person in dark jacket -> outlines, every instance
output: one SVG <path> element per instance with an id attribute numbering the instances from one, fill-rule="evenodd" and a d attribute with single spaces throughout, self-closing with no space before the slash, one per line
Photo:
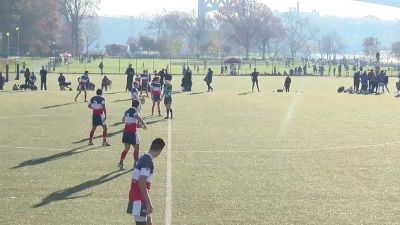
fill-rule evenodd
<path id="1" fill-rule="evenodd" d="M 360 80 L 361 76 L 360 71 L 356 72 L 355 72 L 353 77 L 354 83 L 353 81 L 354 85 L 354 89 L 358 92 L 360 87 Z"/>
<path id="2" fill-rule="evenodd" d="M 41 90 L 43 90 L 43 87 L 46 91 L 47 89 L 47 73 L 48 73 L 44 66 L 43 65 L 41 70 L 40 70 L 41 86 Z"/>
<path id="3" fill-rule="evenodd" d="M 60 73 L 59 77 L 58 78 L 58 84 L 59 82 L 60 89 L 69 88 L 71 87 L 69 87 L 71 84 L 71 82 L 67 82 L 65 76 L 64 77 L 63 73 Z"/>
<path id="4" fill-rule="evenodd" d="M 384 85 L 388 93 L 390 93 L 389 88 L 388 90 L 388 85 L 389 79 L 386 73 L 386 70 L 384 73 Z"/>
<path id="5" fill-rule="evenodd" d="M 0 73 L 0 90 L 3 90 L 3 88 L 5 81 L 3 76 L 1 72 Z"/>
<path id="6" fill-rule="evenodd" d="M 368 88 L 368 83 L 369 79 L 368 75 L 366 71 L 365 70 L 361 76 L 361 90 L 362 92 L 366 92 Z"/>
<path id="7" fill-rule="evenodd" d="M 208 87 L 208 92 L 213 91 L 213 88 L 211 86 L 213 74 L 213 70 L 212 72 L 211 68 L 208 68 L 208 72 L 205 77 L 204 80 L 206 83 Z"/>
<path id="8" fill-rule="evenodd" d="M 284 85 L 285 89 L 286 92 L 290 92 L 291 80 L 290 76 L 287 76 L 285 80 L 285 81 Z"/>
<path id="9" fill-rule="evenodd" d="M 29 68 L 26 68 L 25 73 L 24 71 L 25 85 L 29 85 L 29 78 L 31 74 Z"/>
<path id="10" fill-rule="evenodd" d="M 129 64 L 128 68 L 127 69 L 125 75 L 126 73 L 127 77 L 126 90 L 124 91 L 131 91 L 134 77 L 135 73 L 134 69 L 132 68 L 132 64 Z"/>
<path id="11" fill-rule="evenodd" d="M 254 87 L 256 83 L 256 85 L 259 93 L 260 91 L 258 81 L 259 71 L 258 73 L 256 68 L 254 68 L 254 70 L 252 74 L 251 73 L 252 83 L 252 92 L 254 92 Z"/>

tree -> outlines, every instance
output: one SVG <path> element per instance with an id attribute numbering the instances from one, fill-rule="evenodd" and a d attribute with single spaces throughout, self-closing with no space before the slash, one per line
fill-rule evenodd
<path id="1" fill-rule="evenodd" d="M 88 52 L 89 47 L 93 44 L 100 38 L 101 32 L 97 19 L 98 18 L 89 18 L 85 20 L 83 27 L 83 31 L 85 40 L 85 44 L 86 52 Z"/>
<path id="2" fill-rule="evenodd" d="M 286 40 L 290 50 L 292 59 L 293 57 L 294 59 L 298 51 L 302 48 L 318 34 L 319 30 L 313 27 L 310 23 L 308 19 L 303 17 L 297 12 L 287 12 L 283 17 L 285 25 L 286 33 Z"/>
<path id="3" fill-rule="evenodd" d="M 363 44 L 363 51 L 366 56 L 370 56 L 375 57 L 375 55 L 380 49 L 380 42 L 377 38 L 371 37 L 367 37 L 369 38 L 364 39 Z"/>
<path id="4" fill-rule="evenodd" d="M 139 37 L 138 42 L 138 46 L 139 46 L 143 49 L 141 50 L 148 52 L 146 53 L 150 53 L 150 51 L 154 51 L 158 49 L 157 43 L 153 38 L 145 36 L 143 36 L 143 35 Z"/>
<path id="5" fill-rule="evenodd" d="M 262 26 L 260 27 L 261 37 L 261 41 L 262 59 L 265 60 L 266 51 L 268 50 L 268 55 L 270 58 L 271 48 L 271 42 L 275 39 L 276 41 L 283 38 L 285 34 L 285 30 L 282 23 L 280 18 L 272 15 L 269 15 L 262 18 Z"/>
<path id="6" fill-rule="evenodd" d="M 135 37 L 129 37 L 127 41 L 127 45 L 129 46 L 130 53 L 133 54 L 136 52 L 137 48 L 137 41 Z"/>
<path id="7" fill-rule="evenodd" d="M 95 16 L 97 8 L 98 8 L 99 0 L 60 0 L 62 4 L 61 10 L 71 30 L 71 39 L 73 44 L 74 50 L 74 55 L 78 55 L 80 51 L 80 26 L 84 19 L 91 16 Z"/>
<path id="8" fill-rule="evenodd" d="M 3 48 L 2 49 L 4 52 L 7 51 L 7 38 L 6 33 L 14 31 L 16 27 L 20 25 L 20 16 L 22 15 L 23 9 L 23 5 L 24 1 L 20 0 L 1 0 L 0 3 L 0 26 L 1 40 L 2 40 L 1 44 Z"/>
<path id="9" fill-rule="evenodd" d="M 392 55 L 397 59 L 400 60 L 400 41 L 398 41 L 393 43 L 392 42 L 391 51 Z"/>
<path id="10" fill-rule="evenodd" d="M 217 20 L 222 24 L 229 24 L 233 28 L 233 32 L 232 37 L 234 41 L 245 49 L 246 53 L 246 59 L 249 59 L 249 54 L 250 48 L 258 42 L 260 37 L 259 26 L 263 22 L 263 18 L 268 18 L 271 14 L 271 10 L 263 3 L 258 2 L 255 0 L 232 0 L 227 4 L 219 9 L 216 15 Z"/>
<path id="11" fill-rule="evenodd" d="M 318 42 L 319 49 L 321 54 L 321 56 L 325 54 L 327 59 L 336 59 L 337 54 L 344 50 L 344 45 L 341 39 L 336 32 L 331 32 L 322 36 L 320 40 Z"/>

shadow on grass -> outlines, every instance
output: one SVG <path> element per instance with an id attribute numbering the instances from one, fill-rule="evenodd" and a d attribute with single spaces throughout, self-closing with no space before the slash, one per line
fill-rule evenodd
<path id="1" fill-rule="evenodd" d="M 113 95 L 123 93 L 128 93 L 128 91 L 124 92 L 125 91 L 121 91 L 119 92 L 112 92 L 106 93 L 108 92 L 104 93 L 102 94 L 104 95 Z"/>
<path id="2" fill-rule="evenodd" d="M 47 106 L 40 109 L 45 109 L 56 108 L 58 107 L 65 106 L 74 104 L 78 104 L 74 102 L 70 102 L 68 103 L 55 105 L 49 106 Z"/>
<path id="3" fill-rule="evenodd" d="M 119 122 L 115 123 L 112 125 L 110 126 L 114 127 L 117 126 L 124 125 L 124 122 Z"/>
<path id="4" fill-rule="evenodd" d="M 172 91 L 172 94 L 176 95 L 177 94 L 182 94 L 186 92 L 178 91 Z"/>
<path id="5" fill-rule="evenodd" d="M 114 132 L 111 133 L 108 133 L 108 137 L 112 137 L 116 135 L 120 134 L 124 131 L 122 130 Z M 90 138 L 86 138 L 82 139 L 78 141 L 73 142 L 72 144 L 77 144 L 85 142 L 90 140 L 88 139 Z M 93 139 L 100 138 L 102 138 L 102 135 L 98 135 L 98 136 L 93 137 Z"/>
<path id="6" fill-rule="evenodd" d="M 394 96 L 396 97 L 394 98 L 400 98 L 400 94 L 398 94 Z"/>
<path id="7" fill-rule="evenodd" d="M 254 92 L 246 92 L 242 93 L 237 94 L 240 96 L 242 96 L 251 94 Z"/>
<path id="8" fill-rule="evenodd" d="M 95 147 L 80 151 L 79 150 L 84 148 L 88 146 L 80 146 L 82 147 L 74 148 L 74 149 L 63 152 L 48 156 L 34 159 L 32 159 L 22 162 L 17 166 L 10 168 L 13 169 L 17 169 L 29 166 L 33 166 L 45 163 L 56 160 L 59 160 L 64 158 L 69 157 L 76 154 L 80 154 L 88 151 L 93 150 L 100 148 L 101 147 Z"/>
<path id="9" fill-rule="evenodd" d="M 161 119 L 157 120 L 151 121 L 146 122 L 147 125 L 149 125 L 161 122 L 166 121 L 166 119 Z"/>
<path id="10" fill-rule="evenodd" d="M 121 100 L 117 100 L 113 101 L 113 103 L 124 102 L 128 101 L 132 101 L 132 99 L 125 99 Z"/>
<path id="11" fill-rule="evenodd" d="M 53 202 L 61 201 L 87 197 L 91 195 L 92 194 L 88 194 L 77 196 L 72 196 L 75 194 L 99 185 L 106 183 L 126 174 L 132 171 L 133 170 L 129 170 L 122 172 L 118 170 L 106 174 L 96 179 L 90 180 L 72 187 L 71 187 L 58 191 L 52 193 L 46 197 L 39 203 L 31 207 L 34 208 L 39 208 L 44 206 Z"/>
<path id="12" fill-rule="evenodd" d="M 190 95 L 195 95 L 204 94 L 208 92 L 194 92 L 189 94 Z"/>

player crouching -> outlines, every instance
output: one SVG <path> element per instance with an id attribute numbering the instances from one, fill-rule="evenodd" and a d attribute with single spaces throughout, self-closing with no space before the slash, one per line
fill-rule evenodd
<path id="1" fill-rule="evenodd" d="M 107 128 L 106 119 L 107 115 L 105 103 L 105 99 L 101 96 L 103 91 L 99 88 L 96 92 L 97 95 L 91 98 L 88 107 L 93 110 L 92 123 L 92 129 L 90 132 L 89 145 L 93 145 L 93 139 L 94 133 L 97 127 L 98 126 L 102 126 L 103 130 L 103 146 L 111 146 L 107 141 Z"/>

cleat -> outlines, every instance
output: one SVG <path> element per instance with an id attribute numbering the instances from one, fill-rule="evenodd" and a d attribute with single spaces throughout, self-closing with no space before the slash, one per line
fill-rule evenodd
<path id="1" fill-rule="evenodd" d="M 90 145 L 88 146 L 94 145 L 92 141 L 89 141 L 88 145 Z"/>
<path id="2" fill-rule="evenodd" d="M 103 142 L 102 146 L 105 147 L 107 147 L 112 146 L 107 142 Z"/>
<path id="3" fill-rule="evenodd" d="M 169 119 L 168 115 L 167 117 L 163 118 L 165 119 Z"/>
<path id="4" fill-rule="evenodd" d="M 120 161 L 118 164 L 118 166 L 120 169 L 121 170 L 125 169 L 124 168 L 123 161 Z"/>

